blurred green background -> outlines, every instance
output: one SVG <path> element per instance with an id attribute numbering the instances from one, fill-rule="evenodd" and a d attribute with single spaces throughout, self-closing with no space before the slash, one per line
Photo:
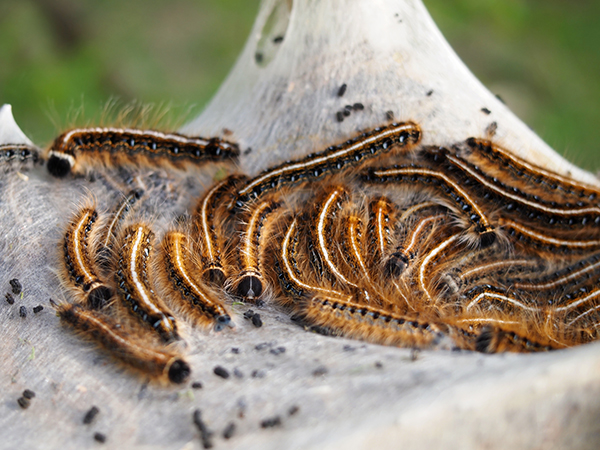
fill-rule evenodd
<path id="1" fill-rule="evenodd" d="M 243 46 L 258 8 L 258 0 L 0 0 L 0 103 L 11 103 L 17 122 L 36 143 L 47 143 L 73 120 L 73 116 L 80 113 L 77 124 L 96 120 L 109 99 L 118 98 L 123 104 L 135 100 L 145 103 L 168 104 L 175 116 L 190 118 L 199 113 L 225 77 Z M 491 91 L 500 95 L 517 114 L 552 146 L 577 164 L 591 170 L 600 168 L 597 143 L 600 132 L 600 1 L 594 0 L 425 0 L 425 4 L 453 47 L 470 68 Z"/>

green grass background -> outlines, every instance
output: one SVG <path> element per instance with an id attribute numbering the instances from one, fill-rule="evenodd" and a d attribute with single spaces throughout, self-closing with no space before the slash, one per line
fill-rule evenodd
<path id="1" fill-rule="evenodd" d="M 174 115 L 192 117 L 200 111 L 225 77 L 243 46 L 258 8 L 258 0 L 0 0 L 0 103 L 11 103 L 17 122 L 36 143 L 47 143 L 67 125 L 75 112 L 81 113 L 78 122 L 95 120 L 109 99 L 118 98 L 123 104 L 135 100 L 144 103 L 169 104 Z M 600 168 L 597 140 L 600 134 L 600 1 L 594 0 L 425 0 L 426 5 L 448 40 L 469 67 L 492 92 L 499 94 L 514 111 L 552 146 L 577 164 L 591 170 Z"/>

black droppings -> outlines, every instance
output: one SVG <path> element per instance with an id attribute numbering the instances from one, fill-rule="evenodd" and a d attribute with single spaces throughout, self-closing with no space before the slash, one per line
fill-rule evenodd
<path id="1" fill-rule="evenodd" d="M 336 114 L 336 120 L 339 122 L 343 122 L 344 118 L 344 115 L 342 111 L 338 111 Z"/>
<path id="2" fill-rule="evenodd" d="M 284 41 L 284 36 L 279 35 L 281 36 L 277 36 L 273 39 L 273 43 L 275 44 L 279 44 Z"/>
<path id="3" fill-rule="evenodd" d="M 250 154 L 252 152 L 252 148 L 250 147 L 248 148 L 242 152 L 244 153 L 242 154 L 246 155 Z"/>
<path id="4" fill-rule="evenodd" d="M 351 109 L 346 107 L 342 112 L 342 114 L 346 117 L 350 116 L 351 114 Z"/>
<path id="5" fill-rule="evenodd" d="M 319 376 L 323 376 L 328 373 L 328 369 L 326 367 L 322 366 L 320 366 L 312 372 L 313 376 L 317 377 Z"/>
<path id="6" fill-rule="evenodd" d="M 259 313 L 255 313 L 252 318 L 251 320 L 253 325 L 258 328 L 261 327 L 262 327 L 263 324 Z"/>
<path id="7" fill-rule="evenodd" d="M 248 320 L 252 320 L 251 321 L 255 327 L 261 327 L 263 323 L 260 317 L 260 314 L 256 313 L 255 313 L 251 308 L 244 313 L 243 317 Z"/>
<path id="8" fill-rule="evenodd" d="M 386 111 L 385 115 L 388 121 L 389 120 L 394 120 L 394 112 L 390 110 Z"/>
<path id="9" fill-rule="evenodd" d="M 31 399 L 35 397 L 36 395 L 34 391 L 27 389 L 25 389 L 22 394 L 23 397 L 27 399 Z"/>
<path id="10" fill-rule="evenodd" d="M 143 386 L 141 386 L 137 396 L 138 400 L 141 400 L 146 397 L 148 385 L 148 382 L 145 383 L 141 385 Z"/>
<path id="11" fill-rule="evenodd" d="M 15 279 L 11 279 L 9 282 L 11 286 L 13 294 L 18 295 L 20 294 L 22 290 L 22 286 L 20 282 L 17 278 L 13 278 Z"/>
<path id="12" fill-rule="evenodd" d="M 251 374 L 252 378 L 264 378 L 266 374 L 265 373 L 264 371 L 260 370 L 253 370 Z"/>
<path id="13" fill-rule="evenodd" d="M 83 424 L 87 425 L 92 423 L 100 411 L 98 407 L 94 406 L 92 406 L 86 413 L 83 418 Z"/>
<path id="14" fill-rule="evenodd" d="M 9 293 L 6 293 L 5 297 L 6 301 L 9 305 L 13 305 L 15 302 L 13 295 Z"/>
<path id="15" fill-rule="evenodd" d="M 94 440 L 98 442 L 99 443 L 105 443 L 107 438 L 106 439 L 106 435 L 102 433 L 96 432 L 94 435 Z"/>
<path id="16" fill-rule="evenodd" d="M 487 115 L 491 114 L 491 112 L 488 108 L 484 107 L 480 109 L 482 110 L 481 111 Z"/>
<path id="17" fill-rule="evenodd" d="M 270 428 L 274 427 L 281 426 L 282 422 L 280 416 L 273 416 L 275 417 L 268 418 L 261 421 L 261 428 Z"/>
<path id="18" fill-rule="evenodd" d="M 196 409 L 193 414 L 193 421 L 194 425 L 198 428 L 202 442 L 203 448 L 208 449 L 213 447 L 212 438 L 213 432 L 210 430 L 208 428 L 202 419 L 201 411 L 198 409 Z"/>
<path id="19" fill-rule="evenodd" d="M 275 355 L 279 355 L 286 352 L 286 348 L 281 346 L 281 347 L 274 348 L 270 350 L 270 353 Z"/>
<path id="20" fill-rule="evenodd" d="M 255 57 L 255 61 L 257 64 L 261 64 L 263 61 L 264 57 L 263 53 L 259 52 L 256 52 L 254 56 Z"/>
<path id="21" fill-rule="evenodd" d="M 23 318 L 26 318 L 27 316 L 27 310 L 25 306 L 21 306 L 19 309 L 19 316 Z"/>
<path id="22" fill-rule="evenodd" d="M 355 351 L 356 349 L 356 348 L 350 345 L 344 345 L 343 347 L 343 351 L 348 352 Z"/>
<path id="23" fill-rule="evenodd" d="M 236 347 L 232 348 L 231 347 L 231 352 L 235 354 L 239 354 L 240 352 L 239 348 L 234 348 Z"/>
<path id="24" fill-rule="evenodd" d="M 24 397 L 19 397 L 17 400 L 17 402 L 22 409 L 27 409 L 30 405 L 31 404 L 30 399 L 28 399 Z"/>
<path id="25" fill-rule="evenodd" d="M 352 107 L 355 111 L 364 110 L 364 105 L 361 103 L 354 103 Z"/>
<path id="26" fill-rule="evenodd" d="M 495 135 L 498 127 L 498 125 L 496 121 L 492 121 L 486 128 L 486 134 L 490 137 Z"/>
<path id="27" fill-rule="evenodd" d="M 191 386 L 193 388 L 191 389 L 199 390 L 197 389 L 202 389 L 203 386 L 201 382 L 197 381 L 195 382 L 193 382 Z"/>
<path id="28" fill-rule="evenodd" d="M 33 308 L 33 312 L 36 314 L 40 312 L 44 309 L 42 305 L 38 305 Z"/>
<path id="29" fill-rule="evenodd" d="M 345 93 L 347 89 L 347 84 L 343 83 L 339 88 L 337 92 L 337 96 L 340 97 L 342 97 Z"/>
<path id="30" fill-rule="evenodd" d="M 296 405 L 292 405 L 288 410 L 288 415 L 291 416 L 292 416 L 299 412 L 300 407 Z"/>
<path id="31" fill-rule="evenodd" d="M 228 370 L 221 366 L 216 366 L 213 370 L 214 374 L 224 379 L 230 378 L 229 377 L 230 375 Z"/>
<path id="32" fill-rule="evenodd" d="M 224 439 L 230 439 L 235 434 L 236 426 L 234 422 L 230 422 L 226 427 L 223 432 L 223 434 L 222 434 Z"/>
<path id="33" fill-rule="evenodd" d="M 233 373 L 236 378 L 242 379 L 244 376 L 243 372 L 238 368 L 234 368 Z"/>
<path id="34" fill-rule="evenodd" d="M 379 361 L 378 361 L 376 362 L 375 363 L 375 367 L 379 369 L 383 368 L 383 364 Z"/>
<path id="35" fill-rule="evenodd" d="M 272 347 L 273 343 L 269 342 L 262 342 L 264 343 L 260 343 L 255 346 L 255 350 L 259 351 Z"/>
<path id="36" fill-rule="evenodd" d="M 429 90 L 426 94 L 427 97 L 428 95 L 428 97 L 432 95 L 434 92 L 434 90 L 433 89 Z"/>

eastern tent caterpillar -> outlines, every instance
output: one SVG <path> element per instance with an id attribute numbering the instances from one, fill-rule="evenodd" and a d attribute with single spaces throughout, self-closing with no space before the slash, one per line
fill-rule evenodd
<path id="1" fill-rule="evenodd" d="M 465 142 L 471 151 L 470 156 L 477 158 L 477 162 L 485 160 L 490 161 L 504 173 L 509 172 L 517 179 L 521 178 L 527 181 L 530 187 L 539 186 L 543 188 L 544 192 L 551 193 L 559 198 L 564 198 L 565 195 L 571 196 L 574 202 L 583 200 L 592 201 L 597 200 L 600 196 L 600 192 L 597 188 L 580 183 L 568 178 L 546 170 L 525 161 L 515 156 L 498 146 L 486 140 L 474 138 L 470 138 Z"/>
<path id="2" fill-rule="evenodd" d="M 93 208 L 86 207 L 79 210 L 67 229 L 63 242 L 63 250 L 67 279 L 75 285 L 75 287 L 82 290 L 90 307 L 94 309 L 100 309 L 109 301 L 113 294 L 112 289 L 98 277 L 93 257 L 89 255 L 92 247 L 90 235 L 98 216 Z"/>
<path id="3" fill-rule="evenodd" d="M 158 298 L 151 286 L 149 281 L 150 259 L 154 234 L 147 225 L 137 224 L 127 228 L 122 232 L 118 242 L 120 256 L 116 267 L 115 280 L 121 301 L 131 313 L 158 333 L 164 342 L 169 342 L 179 339 L 175 318 L 171 314 L 162 300 Z"/>
<path id="4" fill-rule="evenodd" d="M 241 271 L 232 284 L 237 295 L 247 300 L 254 301 L 258 301 L 261 297 L 265 289 L 265 282 L 262 272 L 260 263 L 262 250 L 265 245 L 265 240 L 268 233 L 264 228 L 267 217 L 272 214 L 281 204 L 272 200 L 268 200 L 252 206 L 251 213 L 241 238 L 240 247 Z"/>
<path id="5" fill-rule="evenodd" d="M 224 244 L 223 239 L 219 238 L 224 234 L 222 230 L 219 234 L 215 224 L 218 219 L 222 219 L 223 211 L 219 211 L 219 207 L 226 203 L 226 196 L 231 193 L 238 184 L 247 178 L 241 175 L 232 175 L 218 183 L 210 189 L 206 193 L 197 204 L 193 219 L 194 221 L 194 232 L 198 234 L 200 241 L 200 257 L 203 270 L 203 275 L 205 279 L 219 286 L 223 284 L 228 275 L 222 261 L 221 249 Z M 221 228 L 225 228 L 225 224 L 221 220 Z"/>
<path id="6" fill-rule="evenodd" d="M 0 168 L 6 171 L 13 169 L 20 170 L 29 169 L 35 165 L 40 161 L 38 149 L 26 144 L 4 144 L 0 146 Z"/>
<path id="7" fill-rule="evenodd" d="M 318 179 L 329 173 L 336 173 L 348 168 L 362 163 L 368 159 L 389 151 L 395 147 L 403 149 L 411 148 L 419 142 L 421 133 L 419 128 L 415 123 L 407 122 L 374 129 L 340 145 L 326 149 L 323 153 L 311 154 L 298 161 L 288 162 L 267 170 L 247 183 L 238 193 L 237 207 L 242 207 L 249 199 L 257 197 L 270 190 L 274 189 L 283 184 L 293 184 Z"/>
<path id="8" fill-rule="evenodd" d="M 201 326 L 214 325 L 215 331 L 219 331 L 231 323 L 231 318 L 219 299 L 198 282 L 194 272 L 196 268 L 190 256 L 187 236 L 177 231 L 171 231 L 165 235 L 162 244 L 162 256 L 163 262 L 161 266 L 167 280 L 166 284 L 173 295 L 171 297 L 177 298 L 177 305 L 191 317 L 195 323 Z"/>
<path id="9" fill-rule="evenodd" d="M 438 325 L 421 320 L 400 315 L 371 306 L 348 301 L 338 300 L 317 296 L 309 299 L 302 311 L 303 316 L 312 323 L 341 331 L 346 336 L 386 345 L 415 346 L 422 348 L 432 347 L 440 343 L 446 334 Z"/>
<path id="10" fill-rule="evenodd" d="M 95 164 L 103 165 L 133 163 L 162 164 L 169 163 L 177 167 L 189 162 L 198 164 L 217 161 L 232 160 L 238 157 L 239 149 L 237 145 L 216 138 L 208 139 L 197 137 L 189 137 L 175 133 L 165 133 L 149 130 L 110 128 L 84 128 L 71 130 L 57 137 L 48 152 L 47 169 L 53 176 L 61 178 L 71 173 L 80 174 Z"/>
<path id="11" fill-rule="evenodd" d="M 313 232 L 317 250 L 321 261 L 327 268 L 343 286 L 358 287 L 356 284 L 347 279 L 337 266 L 335 259 L 335 254 L 330 248 L 332 245 L 332 222 L 335 217 L 337 212 L 341 209 L 343 203 L 349 201 L 349 195 L 345 188 L 339 186 L 335 186 L 328 189 L 318 207 L 316 219 L 316 224 L 312 225 Z"/>
<path id="12" fill-rule="evenodd" d="M 78 305 L 64 304 L 58 305 L 51 301 L 61 319 L 88 338 L 96 342 L 116 358 L 150 376 L 168 379 L 171 383 L 180 384 L 187 380 L 191 372 L 189 365 L 179 356 L 163 349 L 157 349 L 150 347 L 145 343 L 138 342 L 124 331 L 105 315 L 90 311 Z"/>

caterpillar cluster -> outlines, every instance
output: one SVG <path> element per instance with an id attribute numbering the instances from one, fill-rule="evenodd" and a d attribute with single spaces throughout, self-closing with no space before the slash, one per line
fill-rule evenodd
<path id="1" fill-rule="evenodd" d="M 64 321 L 134 368 L 178 383 L 188 378 L 190 367 L 175 349 L 180 319 L 220 332 L 233 323 L 227 304 L 232 299 L 255 303 L 276 302 L 307 325 L 323 331 L 382 344 L 422 348 L 453 347 L 484 352 L 553 350 L 597 340 L 600 321 L 600 218 L 599 189 L 547 171 L 518 158 L 489 141 L 473 138 L 449 147 L 420 146 L 421 129 L 410 121 L 376 128 L 339 145 L 266 170 L 252 179 L 243 174 L 232 174 L 206 190 L 187 219 L 157 241 L 150 224 L 132 221 L 124 227 L 124 218 L 144 194 L 132 190 L 107 218 L 100 218 L 93 206 L 82 207 L 65 230 L 62 251 L 64 284 L 73 294 L 74 302 L 55 306 Z M 49 151 L 48 170 L 59 177 L 108 163 L 176 164 L 182 158 L 191 163 L 234 161 L 239 152 L 236 144 L 197 138 L 184 142 L 183 136 L 131 130 L 93 129 L 64 133 Z"/>

